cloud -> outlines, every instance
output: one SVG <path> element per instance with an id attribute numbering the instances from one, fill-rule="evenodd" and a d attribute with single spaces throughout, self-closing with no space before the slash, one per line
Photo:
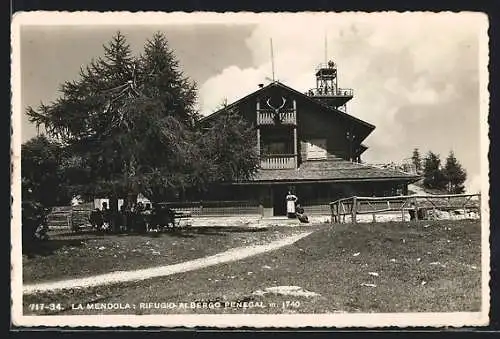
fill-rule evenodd
<path id="1" fill-rule="evenodd" d="M 476 15 L 426 13 L 384 14 L 371 14 L 349 13 L 345 14 L 272 16 L 264 17 L 245 41 L 253 61 L 253 67 L 243 68 L 229 66 L 200 86 L 200 100 L 202 111 L 208 115 L 223 98 L 232 102 L 256 90 L 259 83 L 267 83 L 265 77 L 271 77 L 272 71 L 270 60 L 270 38 L 273 40 L 276 76 L 282 82 L 302 92 L 315 86 L 314 67 L 325 59 L 324 39 L 327 34 L 328 57 L 336 61 L 339 71 L 339 87 L 354 88 L 355 97 L 348 105 L 348 113 L 374 124 L 378 128 L 364 141 L 371 147 L 364 156 L 367 161 L 397 161 L 410 156 L 413 148 L 418 147 L 424 153 L 429 150 L 441 153 L 443 159 L 452 148 L 472 177 L 479 172 L 479 98 L 478 81 L 479 67 L 478 52 L 479 22 Z"/>

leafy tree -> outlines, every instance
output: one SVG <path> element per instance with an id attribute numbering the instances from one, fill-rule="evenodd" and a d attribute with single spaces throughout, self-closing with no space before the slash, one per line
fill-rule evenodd
<path id="1" fill-rule="evenodd" d="M 48 138 L 44 135 L 40 135 L 29 140 L 21 146 L 21 169 L 22 191 L 22 235 L 23 251 L 28 254 L 37 249 L 40 238 L 39 227 L 46 224 L 46 218 L 54 206 L 69 205 L 74 194 L 73 185 L 84 180 L 85 171 L 80 168 L 78 163 L 73 161 L 73 157 L 67 154 L 64 147 L 58 142 Z"/>
<path id="2" fill-rule="evenodd" d="M 424 174 L 424 178 L 423 185 L 428 188 L 437 189 L 444 189 L 446 186 L 446 179 L 443 174 L 441 170 L 441 161 L 438 155 L 429 150 L 424 160 L 424 168 L 423 170 Z"/>
<path id="3" fill-rule="evenodd" d="M 255 130 L 248 124 L 236 110 L 231 109 L 227 109 L 222 112 L 209 124 L 203 128 L 198 138 L 198 146 L 203 155 L 207 160 L 205 163 L 204 173 L 207 173 L 205 177 L 208 182 L 222 182 L 244 180 L 249 179 L 255 172 L 258 168 L 259 160 L 258 156 Z"/>
<path id="4" fill-rule="evenodd" d="M 44 233 L 44 227 L 46 227 L 46 218 L 51 208 L 44 207 L 41 203 L 31 200 L 23 200 L 22 203 L 22 248 L 23 254 L 28 254 L 28 256 L 32 255 L 38 248 L 39 240 L 45 240 Z"/>
<path id="5" fill-rule="evenodd" d="M 456 158 L 453 151 L 451 151 L 446 159 L 445 167 L 443 169 L 443 174 L 446 179 L 446 188 L 449 194 L 457 194 L 464 193 L 465 191 L 464 183 L 467 177 L 466 172 Z"/>
<path id="6" fill-rule="evenodd" d="M 62 146 L 55 141 L 49 140 L 46 136 L 42 135 L 31 139 L 21 146 L 21 170 L 23 197 L 24 200 L 30 200 L 41 204 L 46 207 L 69 204 L 71 200 L 71 194 L 67 188 L 65 179 L 64 168 L 61 164 L 63 161 L 64 155 Z"/>
<path id="7" fill-rule="evenodd" d="M 421 173 L 422 169 L 422 161 L 418 147 L 417 149 L 416 147 L 413 151 L 411 159 L 417 173 Z"/>

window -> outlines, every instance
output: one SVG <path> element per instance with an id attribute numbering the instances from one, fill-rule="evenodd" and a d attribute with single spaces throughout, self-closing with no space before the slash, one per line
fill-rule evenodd
<path id="1" fill-rule="evenodd" d="M 307 158 L 308 160 L 317 159 L 325 159 L 327 158 L 326 139 L 312 139 L 307 142 Z"/>

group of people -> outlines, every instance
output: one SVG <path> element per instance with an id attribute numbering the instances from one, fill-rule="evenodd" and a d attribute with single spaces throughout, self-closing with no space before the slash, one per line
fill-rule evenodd
<path id="1" fill-rule="evenodd" d="M 97 207 L 90 213 L 89 220 L 91 225 L 95 230 L 107 232 L 133 232 L 144 233 L 151 229 L 170 225 L 175 226 L 175 216 L 173 210 L 169 208 L 165 209 L 160 208 L 154 211 L 151 205 L 138 202 L 129 207 L 125 205 L 120 206 L 119 212 L 114 215 L 106 202 L 102 202 L 102 210 Z M 297 218 L 300 222 L 305 223 L 309 222 L 308 216 L 306 215 L 303 207 L 298 202 L 298 197 L 289 191 L 286 197 L 287 215 L 290 218 Z"/>
<path id="2" fill-rule="evenodd" d="M 106 202 L 102 202 L 102 209 L 96 208 L 90 213 L 89 222 L 93 228 L 99 231 L 111 231 L 116 232 L 120 231 L 124 232 L 136 232 L 143 233 L 147 232 L 152 212 L 151 204 L 144 205 L 141 201 L 129 207 L 122 205 L 116 215 L 113 215 Z"/>
<path id="3" fill-rule="evenodd" d="M 287 210 L 287 214 L 288 218 L 297 218 L 300 222 L 304 223 L 308 223 L 309 221 L 307 215 L 306 215 L 303 207 L 298 202 L 298 197 L 294 194 L 292 194 L 289 190 L 286 198 Z"/>

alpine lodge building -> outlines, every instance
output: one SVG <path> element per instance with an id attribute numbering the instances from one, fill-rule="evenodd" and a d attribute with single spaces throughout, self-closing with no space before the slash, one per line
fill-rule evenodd
<path id="1" fill-rule="evenodd" d="M 250 180 L 222 184 L 212 189 L 202 200 L 208 204 L 218 201 L 218 209 L 231 205 L 243 214 L 260 214 L 264 216 L 280 216 L 286 214 L 285 198 L 288 190 L 298 196 L 298 201 L 308 214 L 330 214 L 329 203 L 340 198 L 355 196 L 385 196 L 404 195 L 408 193 L 407 185 L 418 180 L 418 175 L 400 170 L 375 167 L 361 163 L 362 154 L 369 148 L 362 143 L 376 127 L 347 113 L 346 105 L 353 97 L 353 90 L 340 88 L 337 84 L 337 68 L 335 63 L 331 61 L 324 65 L 320 65 L 316 71 L 316 87 L 306 92 L 302 93 L 275 80 L 267 85 L 259 85 L 259 89 L 218 111 L 202 119 L 201 124 L 209 124 L 217 115 L 226 114 L 230 110 L 238 112 L 256 129 L 255 135 L 260 159 L 260 168 Z"/>

